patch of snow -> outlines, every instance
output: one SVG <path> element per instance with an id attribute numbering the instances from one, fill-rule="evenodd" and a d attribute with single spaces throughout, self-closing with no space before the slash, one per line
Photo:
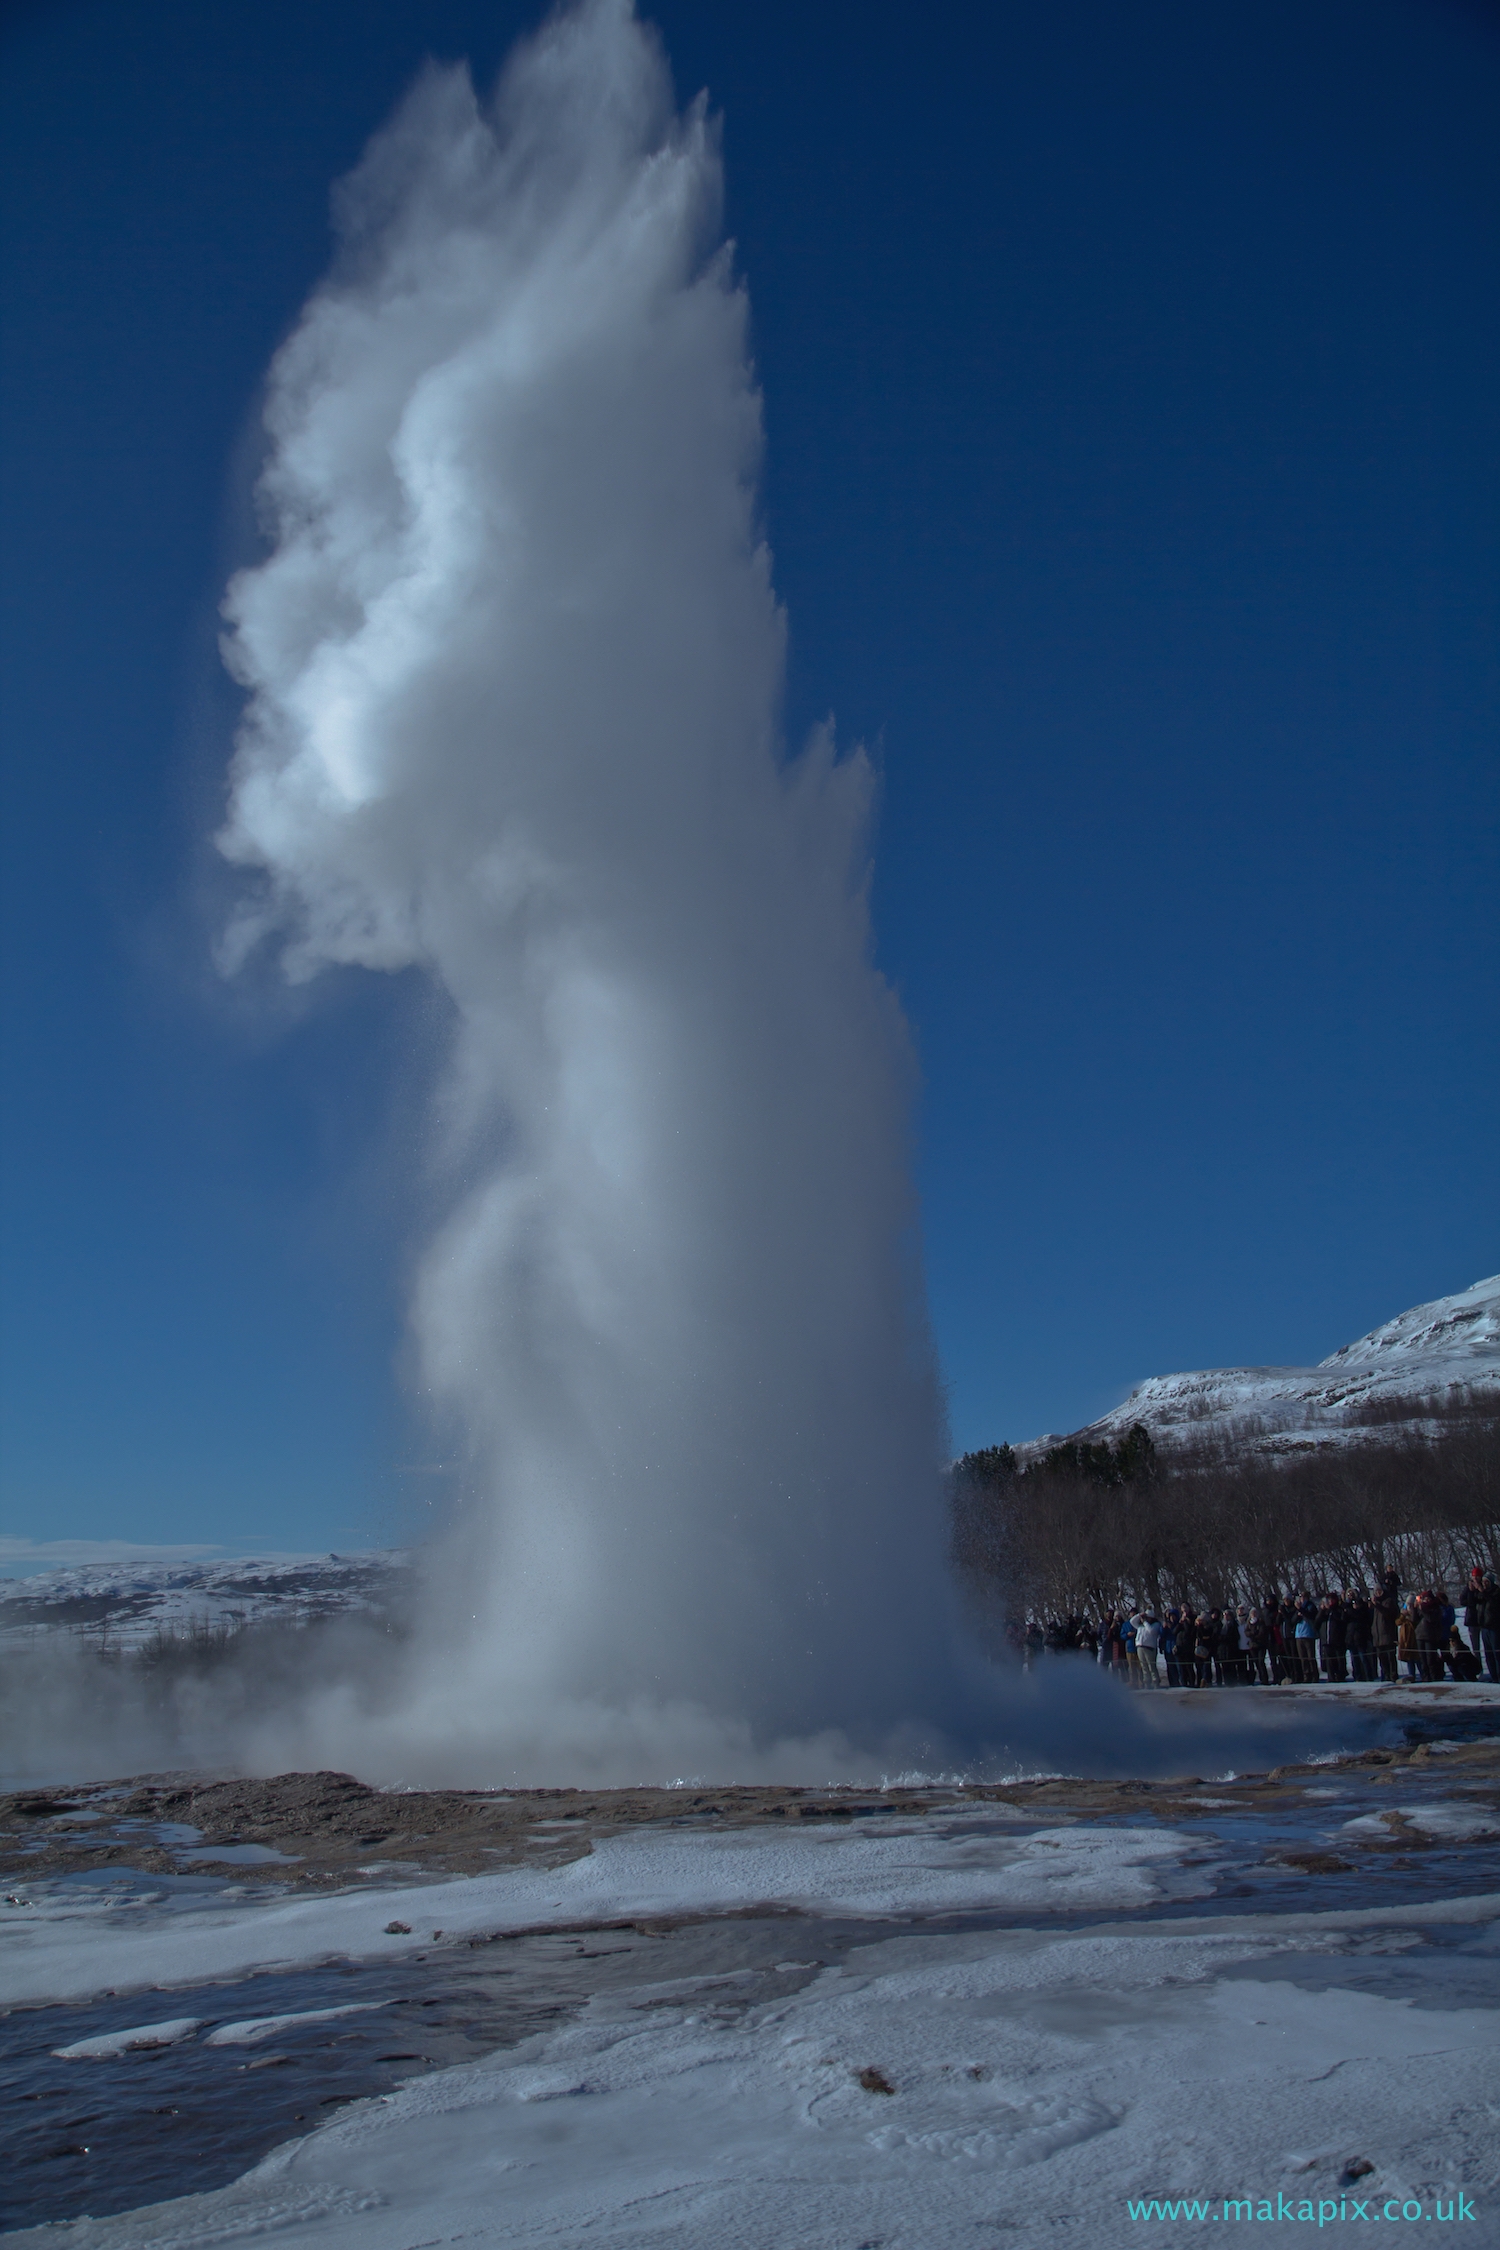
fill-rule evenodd
<path id="1" fill-rule="evenodd" d="M 113 2058 L 129 2052 L 168 2047 L 179 2043 L 196 2033 L 202 2018 L 189 2017 L 121 2030 L 84 2039 L 52 2051 L 58 2059 L 98 2059 Z"/>
<path id="2" fill-rule="evenodd" d="M 1500 1812 L 1464 1804 L 1426 1803 L 1417 1805 L 1393 1806 L 1344 1822 L 1342 1832 L 1354 1836 L 1380 1837 L 1386 1840 L 1412 1830 L 1433 1840 L 1471 1841 L 1500 1835 Z"/>
<path id="3" fill-rule="evenodd" d="M 257 2045 L 275 2036 L 290 2026 L 329 2021 L 375 2011 L 389 2004 L 384 2002 L 346 2004 L 318 2009 L 288 2012 L 232 2022 L 218 2027 L 207 2035 L 204 2044 L 211 2047 Z"/>

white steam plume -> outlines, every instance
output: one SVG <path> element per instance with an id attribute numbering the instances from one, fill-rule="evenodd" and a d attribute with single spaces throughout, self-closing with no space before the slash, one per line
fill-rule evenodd
<path id="1" fill-rule="evenodd" d="M 518 51 L 487 110 L 462 69 L 429 69 L 338 196 L 342 254 L 271 370 L 264 488 L 274 552 L 230 587 L 228 661 L 249 693 L 222 850 L 261 878 L 228 939 L 230 965 L 275 930 L 294 979 L 336 962 L 427 973 L 453 1004 L 456 1047 L 438 1106 L 444 1160 L 464 1186 L 424 1259 L 412 1312 L 424 1384 L 465 1435 L 471 1493 L 396 1713 L 366 1714 L 352 1692 L 309 1717 L 314 1752 L 426 1775 L 547 1780 L 825 1767 L 911 1727 L 951 1727 L 963 1695 L 951 1649 L 939 1492 L 941 1408 L 923 1309 L 908 1147 L 912 1066 L 898 1005 L 872 966 L 866 895 L 872 774 L 821 734 L 789 760 L 779 737 L 784 631 L 756 512 L 761 423 L 743 292 L 719 237 L 719 146 L 702 101 L 679 116 L 660 49 L 623 0 L 588 0 Z"/>

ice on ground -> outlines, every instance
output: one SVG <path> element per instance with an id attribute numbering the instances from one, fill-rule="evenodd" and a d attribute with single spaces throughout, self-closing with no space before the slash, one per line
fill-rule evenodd
<path id="1" fill-rule="evenodd" d="M 1373 1837 L 1388 1840 L 1410 1831 L 1434 1840 L 1469 1841 L 1500 1835 L 1500 1811 L 1469 1804 L 1443 1803 L 1420 1803 L 1383 1808 L 1380 1812 L 1364 1814 L 1344 1822 L 1339 1832 L 1352 1838 Z"/>
<path id="2" fill-rule="evenodd" d="M 375 2011 L 389 2004 L 384 2002 L 369 2002 L 274 2014 L 232 2022 L 218 2027 L 208 2034 L 204 2043 L 211 2047 L 257 2045 L 291 2027 L 344 2018 Z"/>
<path id="3" fill-rule="evenodd" d="M 202 2018 L 184 2017 L 149 2025 L 128 2028 L 84 2039 L 53 2050 L 58 2059 L 98 2059 L 113 2058 L 129 2052 L 172 2046 L 190 2037 L 197 2031 Z"/>
<path id="4" fill-rule="evenodd" d="M 421 1951 L 435 1929 L 449 1942 L 506 1932 L 685 1914 L 719 1914 L 769 1906 L 867 1918 L 1003 1910 L 1041 1912 L 1138 1908 L 1166 1895 L 1195 1895 L 1208 1881 L 1180 1866 L 1189 1839 L 1166 1828 L 1060 1827 L 1024 1834 L 1020 1818 L 988 1806 L 938 1822 L 915 1822 L 874 1835 L 837 1823 L 800 1826 L 794 1837 L 762 1829 L 703 1835 L 636 1832 L 603 1840 L 586 1856 L 552 1869 L 522 1867 L 426 1885 L 237 1903 L 194 1904 L 164 1896 L 126 1906 L 38 1886 L 32 1911 L 6 1928 L 0 2004 L 84 1998 L 105 1990 L 159 1989 L 337 1957 L 389 1957 Z M 386 1931 L 395 1918 L 413 1928 Z"/>
<path id="5" fill-rule="evenodd" d="M 599 1998 L 579 2020 L 482 2064 L 418 2079 L 277 2152 L 231 2189 L 112 2219 L 37 2230 L 17 2242 L 121 2250 L 275 2233 L 290 2249 L 410 2250 L 437 2240 L 512 2246 L 588 2242 L 592 2249 L 832 2250 L 878 2242 L 884 2250 L 936 2250 L 993 2238 L 1116 2241 L 1132 2199 L 1194 2197 L 1339 2201 L 1354 2165 L 1371 2212 L 1388 2199 L 1470 2198 L 1479 2215 L 1466 2240 L 1496 2244 L 1497 2014 L 1476 2007 L 1439 2013 L 1357 1991 L 1305 1991 L 1277 1971 L 1290 1948 L 1274 1917 L 1249 1916 L 1208 1929 L 1178 1921 L 1072 1934 L 1023 1930 L 877 1940 L 788 1997 L 743 2014 L 722 2006 L 714 1983 Z M 1273 2221 L 1257 2239 L 1301 2240 Z"/>
<path id="6" fill-rule="evenodd" d="M 955 2250 L 995 2238 L 1113 2243 L 1147 2200 L 1250 2198 L 1258 2209 L 1417 2202 L 1428 2217 L 1464 2196 L 1477 2215 L 1463 2239 L 1500 2250 L 1500 2031 L 1489 1967 L 1500 1948 L 1500 1895 L 1268 1913 L 1229 1896 L 1187 1919 L 1162 1910 L 1210 1889 L 1202 1832 L 1022 1812 L 985 1801 L 858 1826 L 835 1820 L 722 1831 L 631 1829 L 567 1864 L 339 1894 L 206 1899 L 171 1888 L 127 1906 L 59 1883 L 5 1925 L 4 1996 L 47 1999 L 228 1978 L 286 1963 L 410 1955 L 495 1934 L 783 1909 L 865 1923 L 865 1937 L 832 1966 L 810 1919 L 772 1940 L 786 1978 L 737 1981 L 735 1972 L 600 1990 L 579 2016 L 475 2065 L 437 2071 L 346 2109 L 218 2193 L 15 2237 L 35 2250 L 167 2250 L 275 2233 L 292 2250 L 414 2250 L 434 2242 L 661 2250 Z M 1495 1833 L 1495 1815 L 1449 1767 L 1426 1803 L 1415 1775 L 1350 1836 L 1463 1843 Z M 374 2009 L 356 2002 L 289 2013 L 143 2024 L 72 2050 L 123 2053 L 136 2041 L 198 2032 L 204 2069 L 230 2070 L 283 2029 Z M 1010 1926 L 957 1932 L 937 1919 L 994 1912 Z M 1256 2233 L 1273 2245 L 1302 2221 L 1270 2219 Z M 1320 1837 L 1354 1807 L 1316 1812 Z"/>

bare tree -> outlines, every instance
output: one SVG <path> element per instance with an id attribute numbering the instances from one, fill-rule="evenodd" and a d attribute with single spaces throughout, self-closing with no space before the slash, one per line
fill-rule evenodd
<path id="1" fill-rule="evenodd" d="M 1500 1574 L 1500 1421 L 1484 1401 L 1382 1401 L 1337 1445 L 1315 1442 L 1274 1450 L 1261 1429 L 1188 1441 L 1159 1454 L 1140 1425 L 1116 1446 L 1067 1441 L 1024 1467 L 1008 1446 L 965 1456 L 953 1470 L 953 1554 L 960 1578 L 985 1616 L 1032 1611 L 1061 1616 L 1120 1605 L 1212 1605 L 1298 1591 L 1304 1584 L 1366 1582 L 1394 1566 L 1406 1583 L 1460 1583 L 1474 1565 Z"/>

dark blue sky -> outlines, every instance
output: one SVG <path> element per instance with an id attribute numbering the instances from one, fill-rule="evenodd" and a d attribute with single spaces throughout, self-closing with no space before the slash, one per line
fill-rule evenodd
<path id="1" fill-rule="evenodd" d="M 875 0 L 657 7 L 684 96 L 705 84 L 726 119 L 730 222 L 751 287 L 769 427 L 768 523 L 792 628 L 789 733 L 825 714 L 880 745 L 886 783 L 876 899 L 881 960 L 905 996 L 923 1054 L 922 1177 L 933 1307 L 961 1447 L 1079 1424 L 1148 1372 L 1233 1361 L 1303 1361 L 1500 1265 L 1497 857 L 1500 12 L 1451 0 L 1008 5 L 920 11 Z M 406 1534 L 427 1499 L 395 1379 L 430 1026 L 415 991 L 351 977 L 282 1012 L 220 990 L 206 963 L 216 901 L 209 853 L 234 707 L 213 661 L 214 603 L 247 537 L 244 487 L 259 376 L 325 261 L 327 194 L 427 53 L 470 56 L 486 80 L 532 10 L 454 0 L 144 0 L 132 5 L 10 3 L 0 45 L 4 212 L 4 1449 L 3 1532 L 329 1546 Z"/>

